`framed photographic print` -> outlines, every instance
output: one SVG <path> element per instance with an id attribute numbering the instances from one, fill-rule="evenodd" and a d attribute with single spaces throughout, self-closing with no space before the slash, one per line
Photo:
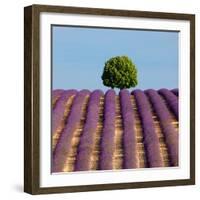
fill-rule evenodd
<path id="1" fill-rule="evenodd" d="M 190 185 L 195 183 L 195 16 L 190 14 L 104 9 L 39 5 L 34 5 L 24 8 L 24 72 L 25 78 L 24 89 L 25 93 L 24 144 L 24 191 L 33 194 L 71 192 L 165 186 Z"/>

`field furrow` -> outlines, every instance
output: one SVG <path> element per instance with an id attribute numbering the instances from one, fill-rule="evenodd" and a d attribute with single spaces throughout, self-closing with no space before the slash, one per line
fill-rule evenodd
<path id="1" fill-rule="evenodd" d="M 153 108 L 151 104 L 150 105 L 150 109 L 153 120 L 154 126 L 155 127 L 155 131 L 159 139 L 159 144 L 161 155 L 161 159 L 162 157 L 164 167 L 166 167 L 170 166 L 169 159 L 169 157 L 166 142 L 165 144 L 165 139 L 162 131 L 160 123 L 158 119 L 158 117 Z"/>
<path id="2" fill-rule="evenodd" d="M 115 127 L 116 109 L 115 110 L 116 102 L 116 94 L 114 90 L 108 90 L 105 95 L 104 114 L 103 125 L 103 129 L 100 146 L 101 150 L 100 155 L 99 166 L 100 170 L 112 170 L 113 168 L 114 159 L 115 139 Z"/>
<path id="3" fill-rule="evenodd" d="M 143 168 L 147 166 L 146 156 L 145 151 L 143 140 L 143 136 L 142 129 L 141 121 L 138 113 L 138 109 L 136 103 L 135 98 L 132 94 L 131 96 L 131 102 L 133 107 L 135 120 L 135 132 L 136 130 L 137 151 L 139 162 L 139 168 Z"/>
<path id="4" fill-rule="evenodd" d="M 97 129 L 99 118 L 99 107 L 101 95 L 102 97 L 104 92 L 97 90 L 93 92 L 92 92 L 89 99 L 88 103 L 87 110 L 85 110 L 84 115 L 86 119 L 83 127 L 83 124 L 81 124 L 81 128 L 83 128 L 83 130 L 81 135 L 80 142 L 78 146 L 78 150 L 76 160 L 75 171 L 82 171 L 91 170 L 92 164 L 92 160 L 91 162 L 92 157 L 92 153 L 95 147 L 95 137 Z"/>
<path id="5" fill-rule="evenodd" d="M 115 142 L 114 152 L 113 165 L 113 169 L 122 169 L 123 167 L 123 149 L 122 145 L 123 133 L 123 128 L 121 112 L 120 105 L 120 101 L 119 96 L 116 96 L 115 103 L 116 114 L 115 119 L 115 139 L 114 144 Z"/>
<path id="6" fill-rule="evenodd" d="M 104 97 L 103 95 L 100 99 L 99 108 L 99 118 L 96 131 L 95 134 L 94 143 L 94 147 L 92 151 L 90 166 L 90 170 L 98 170 L 99 168 L 99 159 L 101 150 L 100 147 L 100 141 L 103 129 L 103 115 L 104 101 Z"/>
<path id="7" fill-rule="evenodd" d="M 89 95 L 88 95 L 84 98 L 84 102 L 80 111 L 81 118 L 78 124 L 76 129 L 73 134 L 73 136 L 71 140 L 71 147 L 67 156 L 66 157 L 66 161 L 64 165 L 63 172 L 67 172 L 74 171 L 76 158 L 77 154 L 77 148 L 80 141 L 81 134 L 82 134 L 85 122 L 87 112 L 86 111 L 89 98 Z"/>

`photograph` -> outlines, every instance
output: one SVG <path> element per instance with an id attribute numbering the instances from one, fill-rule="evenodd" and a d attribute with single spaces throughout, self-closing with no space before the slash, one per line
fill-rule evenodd
<path id="1" fill-rule="evenodd" d="M 141 188 L 186 185 L 193 185 L 195 181 L 195 15 L 184 13 L 157 12 L 147 11 L 76 7 L 48 5 L 31 5 L 24 8 L 24 73 L 25 77 L 24 86 L 25 95 L 24 102 L 24 191 L 31 194 L 41 194 Z"/>
<path id="2" fill-rule="evenodd" d="M 138 169 L 172 167 L 179 167 L 179 127 L 179 70 L 178 66 L 179 54 L 179 31 L 173 31 L 132 29 L 78 26 L 51 25 L 51 71 L 52 75 L 51 92 L 51 132 L 52 138 L 51 173 L 91 171 L 96 170 L 115 170 Z"/>

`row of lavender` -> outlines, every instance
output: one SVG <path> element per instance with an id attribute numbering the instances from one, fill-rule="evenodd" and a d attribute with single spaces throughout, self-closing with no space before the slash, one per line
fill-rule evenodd
<path id="1" fill-rule="evenodd" d="M 57 143 L 53 151 L 52 168 L 52 172 L 60 172 L 64 169 L 65 162 L 71 147 L 71 142 L 75 131 L 81 119 L 81 112 L 86 96 L 89 96 L 89 101 L 87 107 L 87 111 L 86 118 L 83 130 L 81 134 L 80 141 L 78 145 L 74 171 L 90 170 L 90 162 L 94 145 L 95 135 L 99 118 L 99 110 L 100 98 L 104 96 L 104 114 L 103 129 L 100 142 L 99 169 L 104 170 L 113 169 L 113 157 L 115 145 L 115 138 L 116 100 L 115 98 L 116 94 L 114 90 L 108 90 L 105 95 L 102 91 L 96 90 L 92 92 L 85 90 L 78 92 L 74 90 L 55 90 L 53 93 L 52 132 L 54 135 L 62 122 L 64 125 Z M 163 167 L 163 161 L 159 145 L 159 138 L 155 131 L 154 123 L 151 111 L 151 104 L 160 122 L 161 128 L 164 135 L 168 151 L 171 166 L 178 166 L 178 135 L 174 127 L 172 126 L 170 113 L 168 107 L 174 114 L 178 121 L 178 89 L 171 90 L 163 89 L 156 91 L 151 89 L 146 91 L 136 90 L 130 93 L 128 90 L 121 90 L 119 94 L 120 100 L 120 107 L 123 125 L 123 136 L 122 140 L 123 152 L 123 169 L 138 168 L 138 160 L 136 146 L 135 120 L 133 106 L 131 102 L 131 95 L 134 95 L 140 119 L 142 124 L 143 140 L 148 163 L 148 167 Z M 63 121 L 66 103 L 71 95 L 75 96 L 69 115 L 65 121 Z M 168 106 L 163 102 L 163 98 L 167 101 Z"/>

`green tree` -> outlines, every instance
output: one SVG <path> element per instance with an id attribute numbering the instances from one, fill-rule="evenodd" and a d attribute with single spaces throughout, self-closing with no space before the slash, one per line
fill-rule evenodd
<path id="1" fill-rule="evenodd" d="M 117 57 L 110 58 L 105 64 L 103 73 L 101 79 L 102 77 L 103 83 L 104 85 L 113 88 L 117 88 L 122 89 L 127 88 L 134 87 L 138 84 L 137 75 L 137 70 L 134 64 L 131 59 L 126 56 L 115 56 Z"/>

